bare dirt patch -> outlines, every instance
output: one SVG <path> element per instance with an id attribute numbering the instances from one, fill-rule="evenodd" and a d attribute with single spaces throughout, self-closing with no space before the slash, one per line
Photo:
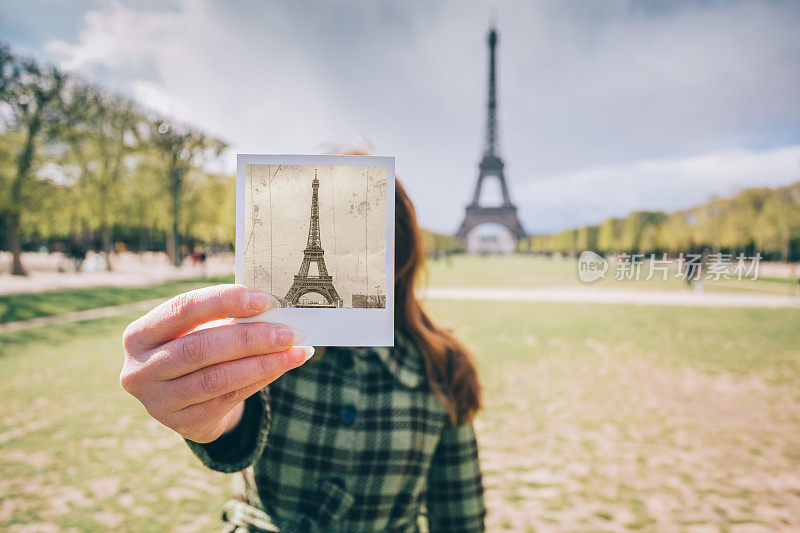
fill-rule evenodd
<path id="1" fill-rule="evenodd" d="M 668 531 L 719 529 L 721 523 L 732 530 L 751 531 L 800 530 L 800 472 L 797 453 L 792 454 L 799 427 L 796 414 L 800 409 L 796 390 L 766 383 L 760 376 L 737 377 L 727 374 L 706 374 L 687 368 L 676 370 L 657 366 L 645 358 L 621 361 L 611 355 L 612 350 L 598 341 L 586 341 L 591 354 L 580 357 L 551 357 L 499 374 L 501 396 L 493 398 L 478 425 L 486 484 L 489 530 L 538 531 L 642 529 Z"/>

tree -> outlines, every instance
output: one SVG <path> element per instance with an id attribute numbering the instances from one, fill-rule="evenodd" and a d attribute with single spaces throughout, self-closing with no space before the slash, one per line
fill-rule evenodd
<path id="1" fill-rule="evenodd" d="M 791 239 L 798 226 L 798 216 L 797 205 L 793 203 L 788 191 L 784 187 L 784 190 L 774 191 L 764 203 L 756 224 L 755 237 L 759 248 L 769 253 L 777 253 L 781 260 L 785 261 L 789 259 Z"/>
<path id="2" fill-rule="evenodd" d="M 642 253 L 655 251 L 655 244 L 657 233 L 657 228 L 666 219 L 666 214 L 661 212 L 644 212 L 633 212 L 628 215 L 624 221 L 620 244 L 622 249 L 631 252 L 638 252 Z"/>
<path id="3" fill-rule="evenodd" d="M 726 202 L 727 208 L 723 217 L 719 234 L 719 246 L 732 252 L 751 254 L 755 247 L 755 235 L 757 219 L 764 203 L 772 191 L 766 188 L 759 188 L 746 190 Z"/>
<path id="4" fill-rule="evenodd" d="M 189 174 L 186 188 L 184 214 L 182 222 L 184 236 L 206 242 L 233 242 L 234 238 L 235 218 L 235 176 L 208 173 L 198 169 Z"/>
<path id="5" fill-rule="evenodd" d="M 577 235 L 576 248 L 577 246 L 578 251 L 591 250 L 597 250 L 597 239 L 599 231 L 599 226 L 583 226 L 578 230 Z"/>
<path id="6" fill-rule="evenodd" d="M 82 83 L 72 87 L 67 113 L 68 119 L 61 135 L 71 148 L 71 156 L 81 171 L 79 185 L 84 193 L 83 199 L 90 204 L 88 211 L 92 219 L 89 224 L 99 230 L 106 261 L 106 269 L 111 270 L 111 225 L 118 220 L 123 197 L 122 187 L 124 175 L 130 171 L 125 161 L 138 147 L 138 126 L 145 120 L 134 104 L 127 99 L 104 90 L 96 86 Z"/>
<path id="7" fill-rule="evenodd" d="M 199 167 L 210 157 L 218 157 L 227 146 L 224 142 L 209 136 L 189 126 L 173 123 L 160 119 L 150 122 L 150 136 L 152 144 L 161 158 L 167 193 L 169 197 L 171 213 L 171 222 L 169 232 L 168 252 L 175 266 L 180 266 L 182 262 L 181 232 L 180 228 L 186 177 L 191 169 Z"/>
<path id="8" fill-rule="evenodd" d="M 605 253 L 617 252 L 622 251 L 621 242 L 621 238 L 624 225 L 624 219 L 610 218 L 603 222 L 598 230 L 597 243 L 597 248 Z"/>
<path id="9" fill-rule="evenodd" d="M 692 245 L 691 227 L 688 213 L 684 211 L 669 214 L 659 228 L 657 247 L 662 250 L 676 255 L 681 252 L 688 253 Z"/>
<path id="10" fill-rule="evenodd" d="M 4 130 L 20 130 L 21 142 L 12 155 L 15 161 L 9 178 L 4 207 L 7 230 L 8 245 L 12 255 L 12 275 L 27 275 L 21 261 L 21 217 L 24 210 L 31 205 L 30 185 L 34 178 L 34 162 L 38 145 L 43 137 L 51 134 L 62 119 L 62 105 L 65 76 L 54 67 L 41 68 L 34 60 L 15 57 L 5 45 L 0 44 L 0 98 L 3 108 L 0 118 Z"/>
<path id="11" fill-rule="evenodd" d="M 141 150 L 129 159 L 133 170 L 125 176 L 125 181 L 123 201 L 121 208 L 126 215 L 126 223 L 135 227 L 137 235 L 136 249 L 140 251 L 150 250 L 152 233 L 164 231 L 169 227 L 168 203 L 163 192 L 164 184 L 161 158 L 152 150 Z"/>

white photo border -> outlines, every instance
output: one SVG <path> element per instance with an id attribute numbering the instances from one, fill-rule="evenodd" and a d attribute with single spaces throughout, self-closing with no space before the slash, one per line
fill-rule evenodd
<path id="1" fill-rule="evenodd" d="M 374 167 L 386 168 L 387 185 L 386 190 L 386 304 L 384 308 L 338 308 L 332 309 L 286 308 L 273 309 L 254 317 L 236 320 L 236 322 L 266 321 L 286 324 L 303 332 L 303 344 L 314 346 L 394 346 L 394 283 L 395 211 L 395 158 L 383 156 L 349 155 L 287 155 L 237 154 L 235 256 L 235 283 L 242 283 L 244 278 L 244 244 L 245 222 L 244 218 L 246 166 L 251 164 Z"/>

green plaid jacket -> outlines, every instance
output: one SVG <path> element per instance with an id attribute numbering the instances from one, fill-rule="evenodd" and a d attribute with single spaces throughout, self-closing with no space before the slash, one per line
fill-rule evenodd
<path id="1" fill-rule="evenodd" d="M 404 336 L 396 333 L 394 348 L 326 348 L 301 367 L 291 371 L 246 401 L 243 421 L 236 430 L 205 446 L 187 440 L 189 447 L 208 468 L 224 472 L 238 472 L 239 499 L 226 503 L 222 513 L 230 531 L 280 531 L 284 533 L 347 532 L 417 532 L 426 515 L 430 533 L 483 531 L 485 511 L 475 432 L 471 424 L 451 426 L 448 416 L 428 386 L 422 355 Z"/>

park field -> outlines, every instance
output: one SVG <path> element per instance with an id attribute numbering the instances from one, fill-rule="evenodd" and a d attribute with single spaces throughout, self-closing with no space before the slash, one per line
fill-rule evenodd
<path id="1" fill-rule="evenodd" d="M 583 284 L 578 277 L 577 258 L 555 258 L 516 254 L 502 256 L 478 256 L 462 255 L 428 261 L 427 283 L 432 287 L 517 287 L 521 288 L 572 287 L 637 290 L 687 290 L 687 285 L 685 281 L 677 277 L 674 269 L 669 272 L 666 281 L 658 271 L 648 280 L 649 271 L 646 265 L 641 266 L 639 279 L 616 279 L 616 268 L 611 264 L 604 278 L 590 284 Z M 741 292 L 800 296 L 800 285 L 794 280 L 787 278 L 764 277 L 738 280 L 733 275 L 731 279 L 703 279 L 703 289 L 712 292 Z"/>
<path id="2" fill-rule="evenodd" d="M 431 301 L 428 308 L 473 347 L 485 388 L 485 406 L 476 421 L 485 480 L 489 531 L 791 531 L 800 529 L 800 334 L 800 309 L 736 309 L 574 304 Z M 119 336 L 135 314 L 0 334 L 0 386 L 3 408 L 0 430 L 0 531 L 216 531 L 220 507 L 228 495 L 230 477 L 205 470 L 175 434 L 157 423 L 117 384 L 122 358 Z"/>
<path id="3" fill-rule="evenodd" d="M 201 286 L 219 283 L 229 283 L 233 281 L 232 277 L 186 279 L 173 281 L 148 287 L 95 287 L 65 290 L 0 295 L 0 324 L 8 322 L 21 321 L 73 312 L 162 298 L 166 299 L 179 293 Z"/>
<path id="4" fill-rule="evenodd" d="M 674 277 L 673 271 L 666 280 L 655 277 L 647 281 L 647 270 L 643 267 L 641 280 L 617 280 L 612 266 L 605 278 L 590 284 L 581 283 L 577 275 L 577 261 L 573 258 L 555 259 L 525 255 L 483 257 L 462 255 L 428 262 L 428 269 L 422 281 L 427 286 L 434 288 L 521 288 L 525 289 L 556 288 L 579 289 L 587 291 L 602 289 L 681 291 L 688 292 L 686 283 Z M 165 298 L 191 288 L 216 283 L 233 283 L 233 275 L 179 280 L 144 287 L 107 287 L 103 286 L 52 291 L 5 294 L 0 289 L 0 324 L 161 298 Z M 788 278 L 761 278 L 757 279 L 704 280 L 703 290 L 712 293 L 748 293 L 767 296 L 776 295 L 800 297 L 800 284 Z"/>

